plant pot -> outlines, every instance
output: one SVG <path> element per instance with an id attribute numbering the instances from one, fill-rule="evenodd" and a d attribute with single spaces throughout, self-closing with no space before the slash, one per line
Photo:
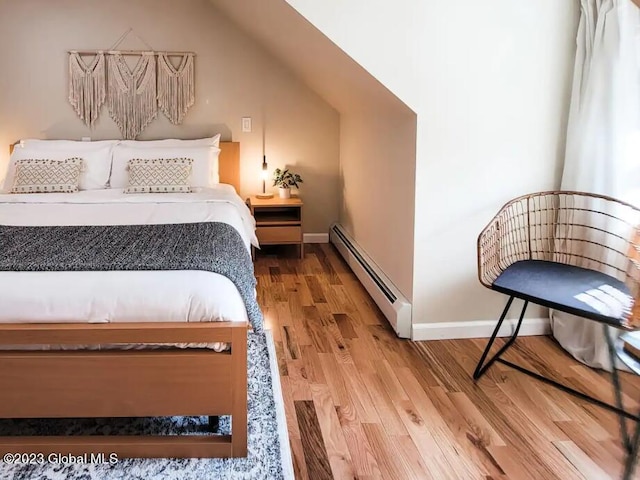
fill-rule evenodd
<path id="1" fill-rule="evenodd" d="M 291 189 L 289 188 L 279 188 L 279 197 L 283 199 L 287 199 L 291 197 Z"/>

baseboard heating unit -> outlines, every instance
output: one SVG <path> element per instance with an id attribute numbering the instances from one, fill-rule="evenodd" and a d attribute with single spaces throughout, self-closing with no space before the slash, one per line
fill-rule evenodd
<path id="1" fill-rule="evenodd" d="M 339 224 L 334 224 L 330 231 L 330 241 L 336 248 L 388 320 L 398 336 L 404 338 L 411 338 L 411 326 L 412 306 L 370 258 L 345 231 Z"/>

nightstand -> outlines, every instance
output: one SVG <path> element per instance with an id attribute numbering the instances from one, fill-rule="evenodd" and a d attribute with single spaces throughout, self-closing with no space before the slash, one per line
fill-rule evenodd
<path id="1" fill-rule="evenodd" d="M 298 245 L 301 259 L 304 253 L 302 225 L 302 210 L 303 202 L 298 196 L 287 199 L 276 198 L 266 199 L 259 199 L 253 196 L 246 201 L 256 221 L 256 234 L 260 245 Z"/>

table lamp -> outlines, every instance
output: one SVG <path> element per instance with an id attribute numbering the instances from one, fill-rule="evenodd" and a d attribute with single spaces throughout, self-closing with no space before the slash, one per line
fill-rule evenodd
<path id="1" fill-rule="evenodd" d="M 265 141 L 266 139 L 266 120 L 264 112 L 263 113 L 262 138 L 263 154 L 263 158 L 261 175 L 262 181 L 262 193 L 255 196 L 259 199 L 269 199 L 273 197 L 273 193 L 266 193 L 266 182 L 268 178 L 268 165 L 266 159 Z"/>
<path id="2" fill-rule="evenodd" d="M 273 197 L 273 193 L 266 193 L 266 181 L 268 177 L 268 165 L 266 161 L 266 156 L 263 155 L 263 159 L 261 175 L 262 181 L 262 193 L 256 195 L 257 198 L 262 199 L 269 199 Z"/>

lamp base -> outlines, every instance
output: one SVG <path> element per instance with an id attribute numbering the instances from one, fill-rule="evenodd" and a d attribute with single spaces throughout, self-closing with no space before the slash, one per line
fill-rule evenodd
<path id="1" fill-rule="evenodd" d="M 256 198 L 261 199 L 270 199 L 274 197 L 273 193 L 258 193 L 260 194 L 256 194 Z"/>

